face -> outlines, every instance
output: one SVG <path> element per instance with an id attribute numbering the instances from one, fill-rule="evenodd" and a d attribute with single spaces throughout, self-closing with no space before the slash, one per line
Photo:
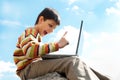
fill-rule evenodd
<path id="1" fill-rule="evenodd" d="M 38 30 L 41 36 L 44 36 L 52 32 L 53 32 L 57 25 L 55 21 L 51 19 L 48 19 L 44 21 L 44 19 L 42 20 L 40 20 L 38 24 Z"/>

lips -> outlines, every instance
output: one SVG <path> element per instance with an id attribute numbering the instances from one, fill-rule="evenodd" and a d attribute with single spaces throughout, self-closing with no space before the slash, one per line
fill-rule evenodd
<path id="1" fill-rule="evenodd" d="M 42 32 L 44 33 L 45 36 L 47 33 L 47 31 Z"/>

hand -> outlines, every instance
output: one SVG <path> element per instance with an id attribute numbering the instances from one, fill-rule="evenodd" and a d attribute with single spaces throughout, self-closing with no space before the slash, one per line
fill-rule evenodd
<path id="1" fill-rule="evenodd" d="M 62 48 L 69 44 L 69 43 L 64 37 L 67 33 L 66 31 L 62 38 L 58 41 L 58 44 L 59 48 Z"/>

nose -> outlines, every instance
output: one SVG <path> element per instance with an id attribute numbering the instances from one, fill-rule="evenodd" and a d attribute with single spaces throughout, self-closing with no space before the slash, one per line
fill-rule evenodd
<path id="1" fill-rule="evenodd" d="M 53 31 L 53 29 L 49 28 L 48 33 L 54 32 Z"/>

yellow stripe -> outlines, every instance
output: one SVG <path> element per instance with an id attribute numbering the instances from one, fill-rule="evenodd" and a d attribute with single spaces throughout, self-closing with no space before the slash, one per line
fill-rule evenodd
<path id="1" fill-rule="evenodd" d="M 35 35 L 35 31 L 33 29 L 31 33 L 33 34 L 31 35 Z"/>
<path id="2" fill-rule="evenodd" d="M 33 45 L 32 44 L 31 49 L 29 56 L 31 57 L 35 57 L 33 56 L 34 54 L 35 45 Z"/>
<path id="3" fill-rule="evenodd" d="M 42 53 L 44 56 L 45 52 L 45 45 L 43 45 L 42 48 Z"/>
<path id="4" fill-rule="evenodd" d="M 55 47 L 54 43 L 50 44 L 52 45 L 52 51 L 55 51 Z"/>

